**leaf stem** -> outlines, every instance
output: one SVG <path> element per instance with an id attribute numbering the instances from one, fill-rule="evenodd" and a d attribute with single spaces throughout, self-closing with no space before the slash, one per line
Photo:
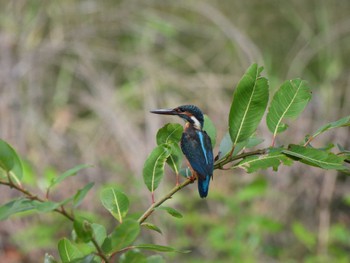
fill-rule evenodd
<path id="1" fill-rule="evenodd" d="M 272 147 L 274 147 L 277 134 L 274 134 L 272 139 L 271 146 Z"/>
<path id="2" fill-rule="evenodd" d="M 310 143 L 315 137 L 311 136 L 310 136 L 306 142 L 305 141 L 304 147 L 308 146 Z"/>

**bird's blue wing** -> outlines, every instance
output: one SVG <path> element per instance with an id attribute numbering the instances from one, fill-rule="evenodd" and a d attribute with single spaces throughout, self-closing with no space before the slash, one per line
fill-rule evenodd
<path id="1" fill-rule="evenodd" d="M 203 178 L 207 176 L 212 176 L 213 170 L 213 154 L 212 149 L 211 142 L 209 137 L 205 131 L 196 131 L 194 132 L 190 132 L 188 133 L 184 132 L 182 137 L 181 144 L 181 148 L 183 152 L 190 164 L 193 170 L 194 170 L 202 176 Z"/>
<path id="2" fill-rule="evenodd" d="M 198 134 L 200 138 L 201 145 L 205 158 L 206 163 L 205 167 L 206 175 L 210 177 L 212 177 L 213 171 L 214 162 L 212 146 L 210 137 L 209 137 L 205 131 L 197 131 Z"/>
<path id="3" fill-rule="evenodd" d="M 209 137 L 205 131 L 184 131 L 181 142 L 181 147 L 183 152 L 190 164 L 192 168 L 198 175 L 198 189 L 201 197 L 206 197 L 208 192 L 210 177 L 212 177 L 213 171 L 213 166 L 214 162 L 211 141 Z"/>

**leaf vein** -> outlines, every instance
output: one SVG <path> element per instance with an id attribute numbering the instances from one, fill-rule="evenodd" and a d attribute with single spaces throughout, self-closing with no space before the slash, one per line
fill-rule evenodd
<path id="1" fill-rule="evenodd" d="M 247 113 L 250 107 L 250 105 L 252 101 L 255 91 L 257 84 L 257 79 L 255 79 L 255 81 L 254 85 L 253 90 L 249 99 L 247 107 L 245 111 L 241 122 L 238 130 L 237 135 L 233 144 L 235 145 L 237 142 L 239 137 L 244 123 L 246 118 Z M 257 69 L 256 76 L 258 75 L 258 71 Z"/>
<path id="2" fill-rule="evenodd" d="M 289 104 L 285 110 L 282 114 L 278 121 L 274 132 L 274 136 L 278 135 L 277 134 L 278 129 L 281 122 L 284 117 L 293 103 L 296 98 L 297 95 L 301 87 L 302 82 L 300 82 L 299 87 L 298 85 L 297 90 L 294 95 L 292 99 Z M 294 85 L 291 83 L 290 81 L 291 85 Z M 288 102 L 287 103 L 288 105 Z"/>
<path id="3" fill-rule="evenodd" d="M 113 194 L 116 205 L 119 218 L 119 220 L 122 224 L 122 217 L 118 201 L 118 199 L 113 189 L 111 189 Z"/>
<path id="4" fill-rule="evenodd" d="M 152 175 L 151 188 L 151 192 L 154 192 L 154 184 L 155 178 L 156 168 L 159 160 L 167 150 L 165 148 L 164 150 L 157 158 L 155 162 L 155 164 L 153 168 Z"/>

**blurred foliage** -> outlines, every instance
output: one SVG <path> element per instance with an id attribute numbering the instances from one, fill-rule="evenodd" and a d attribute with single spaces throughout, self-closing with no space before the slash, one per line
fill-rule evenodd
<path id="1" fill-rule="evenodd" d="M 98 205 L 96 189 L 109 182 L 121 185 L 134 205 L 131 212 L 139 211 L 149 203 L 148 194 L 143 190 L 142 173 L 143 162 L 151 148 L 155 145 L 154 137 L 160 120 L 148 117 L 148 110 L 160 106 L 170 107 L 191 102 L 200 106 L 214 122 L 221 138 L 226 128 L 226 118 L 231 101 L 232 87 L 239 80 L 247 66 L 256 61 L 265 67 L 272 89 L 277 88 L 284 79 L 299 77 L 307 80 L 315 92 L 306 116 L 284 135 L 299 143 L 304 134 L 315 132 L 315 128 L 348 114 L 350 38 L 349 1 L 275 1 L 145 1 L 130 0 L 110 1 L 105 0 L 19 1 L 0 2 L 0 114 L 1 120 L 0 135 L 28 159 L 24 165 L 24 183 L 31 185 L 35 180 L 43 191 L 52 178 L 62 171 L 79 163 L 97 164 L 78 180 L 69 180 L 64 186 L 53 192 L 54 198 L 72 195 L 73 189 L 80 189 L 91 180 L 97 184 L 82 205 L 91 212 Z M 169 255 L 167 261 L 177 262 L 186 258 L 187 262 L 219 261 L 226 262 L 233 257 L 241 262 L 270 262 L 271 258 L 283 262 L 349 262 L 349 207 L 348 199 L 349 179 L 341 174 L 294 168 L 280 170 L 281 176 L 267 171 L 264 177 L 236 173 L 226 177 L 216 176 L 211 188 L 211 199 L 204 202 L 198 200 L 195 190 L 187 189 L 172 201 L 175 206 L 191 212 L 173 225 L 174 220 L 165 215 L 159 219 L 163 235 L 143 233 L 143 240 L 188 247 L 193 246 L 191 256 Z M 0 262 L 36 262 L 41 248 L 48 249 L 52 235 L 66 236 L 69 229 L 58 219 L 46 219 L 34 214 L 31 219 L 19 217 L 0 226 L 1 241 Z M 325 144 L 331 140 L 349 145 L 349 129 L 345 128 L 321 136 L 315 144 Z M 26 240 L 36 240 L 37 236 L 49 241 L 37 244 L 38 251 L 28 252 L 31 248 Z M 176 180 L 169 174 L 160 190 L 164 191 Z M 105 211 L 100 211 L 99 220 L 112 222 Z M 7 191 L 1 191 L 1 200 L 8 200 L 12 195 Z M 41 225 L 60 226 L 59 233 L 47 228 Z M 263 126 L 260 137 L 266 138 L 267 128 Z M 231 251 L 229 244 L 235 245 Z"/>

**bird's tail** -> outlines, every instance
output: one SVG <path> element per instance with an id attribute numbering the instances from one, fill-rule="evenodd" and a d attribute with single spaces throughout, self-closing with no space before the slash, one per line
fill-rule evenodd
<path id="1" fill-rule="evenodd" d="M 203 179 L 199 177 L 198 178 L 198 189 L 200 197 L 203 198 L 207 197 L 209 188 L 210 178 L 212 176 L 205 176 L 205 179 Z"/>

